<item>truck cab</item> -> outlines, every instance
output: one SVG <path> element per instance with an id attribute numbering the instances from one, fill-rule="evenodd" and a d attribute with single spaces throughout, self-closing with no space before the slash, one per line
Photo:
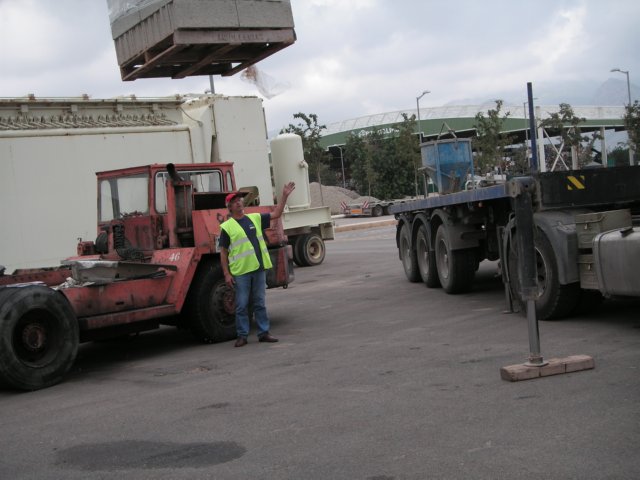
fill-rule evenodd
<path id="1" fill-rule="evenodd" d="M 201 237 L 205 234 L 217 235 L 220 222 L 226 220 L 225 195 L 235 189 L 232 164 L 228 163 L 194 164 L 180 165 L 179 170 L 172 164 L 164 165 L 156 164 L 97 173 L 98 181 L 98 235 L 94 245 L 85 242 L 79 253 L 93 251 L 107 256 L 136 259 L 149 258 L 152 251 L 167 248 L 196 247 L 196 235 L 200 245 L 208 243 Z M 198 220 L 194 222 L 194 215 L 198 216 L 197 211 L 218 211 L 213 218 L 214 222 Z"/>

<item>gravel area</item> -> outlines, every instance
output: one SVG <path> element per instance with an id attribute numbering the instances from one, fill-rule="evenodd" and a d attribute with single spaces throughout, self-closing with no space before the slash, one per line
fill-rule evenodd
<path id="1" fill-rule="evenodd" d="M 310 185 L 311 207 L 327 206 L 330 207 L 331 214 L 342 214 L 341 201 L 348 204 L 355 203 L 361 203 L 366 200 L 370 202 L 379 200 L 374 197 L 368 196 L 360 196 L 357 192 L 340 187 L 330 186 L 323 186 L 320 189 L 320 184 L 313 181 Z"/>

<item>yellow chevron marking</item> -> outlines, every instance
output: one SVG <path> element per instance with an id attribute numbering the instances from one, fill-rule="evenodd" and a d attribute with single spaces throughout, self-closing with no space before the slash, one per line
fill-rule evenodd
<path id="1" fill-rule="evenodd" d="M 576 189 L 581 190 L 586 188 L 583 182 L 584 182 L 584 176 L 581 175 L 579 180 L 576 176 L 571 175 L 566 178 L 570 181 L 567 185 L 567 190 L 572 190 Z"/>

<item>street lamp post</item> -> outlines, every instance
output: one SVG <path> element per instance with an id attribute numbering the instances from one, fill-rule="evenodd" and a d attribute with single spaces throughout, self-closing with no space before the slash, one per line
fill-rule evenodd
<path id="1" fill-rule="evenodd" d="M 622 70 L 619 68 L 618 68 L 611 69 L 611 72 L 617 72 L 622 73 L 626 75 L 628 95 L 628 108 L 631 109 L 631 93 L 630 86 L 629 71 Z M 633 165 L 633 160 L 634 154 L 631 143 L 629 140 L 629 157 L 630 165 Z"/>
<path id="2" fill-rule="evenodd" d="M 425 90 L 416 98 L 417 112 L 417 122 L 418 138 L 419 144 L 422 143 L 422 132 L 421 128 L 420 109 L 419 102 L 422 97 L 431 92 L 429 90 Z M 417 168 L 414 168 L 414 178 L 415 192 L 415 196 L 418 197 L 418 189 L 417 172 Z"/>
<path id="3" fill-rule="evenodd" d="M 420 118 L 420 109 L 419 102 L 421 98 L 427 94 L 431 93 L 430 92 L 429 90 L 424 90 L 420 96 L 416 97 L 417 113 L 417 126 L 419 143 L 423 142 L 422 141 L 421 119 Z"/>

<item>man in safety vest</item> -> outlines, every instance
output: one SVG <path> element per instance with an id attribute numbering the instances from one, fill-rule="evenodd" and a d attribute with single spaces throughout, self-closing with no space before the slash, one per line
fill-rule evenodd
<path id="1" fill-rule="evenodd" d="M 244 202 L 242 192 L 234 192 L 227 195 L 225 201 L 231 217 L 221 225 L 221 233 L 219 241 L 221 252 L 221 262 L 226 283 L 232 288 L 235 284 L 236 319 L 237 339 L 234 347 L 246 346 L 250 327 L 248 305 L 252 304 L 258 331 L 259 342 L 277 342 L 278 340 L 269 333 L 270 323 L 267 315 L 265 302 L 266 290 L 266 271 L 272 266 L 262 231 L 270 226 L 270 221 L 281 217 L 288 197 L 295 188 L 295 182 L 290 182 L 283 187 L 282 198 L 272 213 L 244 213 Z"/>

